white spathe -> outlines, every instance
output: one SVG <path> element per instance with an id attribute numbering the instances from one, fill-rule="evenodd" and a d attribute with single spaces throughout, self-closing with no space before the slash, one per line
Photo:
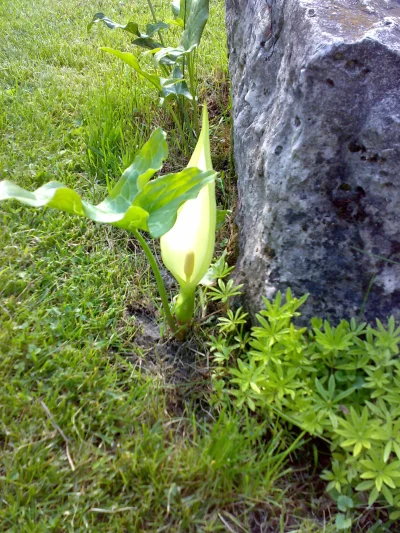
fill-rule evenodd
<path id="1" fill-rule="evenodd" d="M 196 199 L 185 202 L 179 211 L 175 224 L 171 230 L 161 237 L 161 255 L 164 263 L 183 289 L 194 289 L 206 273 L 212 260 L 215 243 L 216 217 L 215 183 L 213 182 L 203 188 Z M 187 166 L 196 167 L 203 171 L 212 170 L 207 110 L 205 106 L 203 110 L 202 129 L 195 150 Z"/>

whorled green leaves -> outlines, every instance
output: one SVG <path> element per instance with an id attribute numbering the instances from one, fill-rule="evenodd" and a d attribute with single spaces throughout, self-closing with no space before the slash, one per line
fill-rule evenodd
<path id="1" fill-rule="evenodd" d="M 216 174 L 212 171 L 202 171 L 196 168 L 187 168 L 180 172 L 159 177 L 150 181 L 156 172 L 160 170 L 168 154 L 165 132 L 158 128 L 152 135 L 139 152 L 131 166 L 127 168 L 107 198 L 96 206 L 82 199 L 77 192 L 58 182 L 49 182 L 32 193 L 7 180 L 0 182 L 0 200 L 13 199 L 34 207 L 52 207 L 68 213 L 86 217 L 97 222 L 110 224 L 131 231 L 139 229 L 148 231 L 152 237 L 158 238 L 171 229 L 175 222 L 178 210 L 183 203 L 196 197 L 204 186 L 214 181 Z"/>

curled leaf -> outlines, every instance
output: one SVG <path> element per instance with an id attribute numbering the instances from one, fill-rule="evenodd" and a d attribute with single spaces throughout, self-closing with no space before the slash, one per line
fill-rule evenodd
<path id="1" fill-rule="evenodd" d="M 164 29 L 168 29 L 169 25 L 164 22 L 159 22 L 151 24 L 147 24 L 145 33 L 140 32 L 137 22 L 129 22 L 125 25 L 118 24 L 102 13 L 100 12 L 95 14 L 92 20 L 87 26 L 88 32 L 92 28 L 94 24 L 101 22 L 105 24 L 110 29 L 120 29 L 138 37 L 132 43 L 143 48 L 153 49 L 161 47 L 163 45 L 152 39 L 155 33 L 159 32 Z"/>
<path id="2" fill-rule="evenodd" d="M 175 222 L 178 211 L 182 204 L 197 197 L 200 190 L 215 180 L 215 173 L 211 171 L 203 171 L 196 168 L 188 168 L 178 173 L 166 175 L 150 181 L 153 176 L 162 166 L 168 154 L 165 132 L 159 128 L 152 135 L 139 152 L 131 166 L 127 168 L 107 198 L 96 206 L 82 199 L 77 192 L 58 182 L 50 182 L 34 191 L 30 192 L 7 180 L 0 182 L 0 200 L 14 199 L 33 207 L 49 207 L 80 216 L 86 217 L 97 222 L 110 224 L 131 231 L 139 229 L 148 231 L 153 238 L 159 237 L 171 229 Z"/>

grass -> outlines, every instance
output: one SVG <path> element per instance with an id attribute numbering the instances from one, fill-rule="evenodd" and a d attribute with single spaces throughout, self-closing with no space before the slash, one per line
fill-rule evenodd
<path id="1" fill-rule="evenodd" d="M 263 421 L 228 412 L 214 413 L 207 403 L 210 387 L 205 349 L 186 352 L 186 360 L 172 352 L 169 362 L 139 341 L 142 325 L 131 309 L 160 307 L 153 277 L 134 240 L 125 233 L 50 210 L 33 210 L 8 201 L 0 206 L 0 410 L 1 483 L 0 530 L 11 533 L 124 532 L 312 531 L 332 531 L 322 518 L 314 521 L 312 495 L 303 497 L 301 510 L 287 484 L 287 461 L 296 450 L 282 451 L 287 436 L 271 432 Z M 99 45 L 125 49 L 130 45 L 126 35 L 98 27 L 88 34 L 85 26 L 98 10 L 121 22 L 133 19 L 143 23 L 150 20 L 145 1 L 120 3 L 103 0 L 90 3 L 77 0 L 2 0 L 0 7 L 0 179 L 10 179 L 31 189 L 53 179 L 72 185 L 94 203 L 104 197 L 106 189 L 132 160 L 137 149 L 158 124 L 168 130 L 171 153 L 177 167 L 185 165 L 171 122 L 157 103 L 153 91 L 116 60 L 98 51 Z M 214 159 L 226 175 L 218 193 L 224 207 L 230 207 L 232 174 L 229 162 L 229 99 L 227 95 L 227 69 L 222 0 L 213 0 L 200 55 L 201 94 L 208 100 L 211 111 Z M 169 2 L 157 2 L 156 11 L 169 14 Z M 179 363 L 184 377 L 177 378 Z"/>

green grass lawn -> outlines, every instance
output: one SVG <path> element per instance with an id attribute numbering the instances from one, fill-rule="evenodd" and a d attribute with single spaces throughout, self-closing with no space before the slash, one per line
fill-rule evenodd
<path id="1" fill-rule="evenodd" d="M 138 341 L 142 333 L 134 309 L 153 309 L 156 315 L 160 306 L 153 277 L 135 242 L 124 232 L 50 210 L 33 210 L 11 201 L 0 206 L 0 459 L 0 531 L 17 533 L 34 532 L 244 532 L 328 531 L 329 512 L 320 509 L 311 486 L 296 500 L 296 492 L 304 481 L 300 473 L 290 477 L 282 449 L 286 436 L 270 431 L 265 422 L 232 413 L 217 413 L 207 403 L 210 387 L 205 345 L 199 332 L 196 349 L 186 348 L 184 358 L 169 347 L 169 358 Z M 2 0 L 0 7 L 0 177 L 33 189 L 52 179 L 71 185 L 93 203 L 103 198 L 109 184 L 120 176 L 151 131 L 160 125 L 168 131 L 171 159 L 178 168 L 187 162 L 178 149 L 173 128 L 151 88 L 118 61 L 98 51 L 99 46 L 129 49 L 129 38 L 121 32 L 112 32 L 98 25 L 88 34 L 85 27 L 97 10 L 120 22 L 134 19 L 141 23 L 150 21 L 146 1 Z M 201 94 L 219 111 L 211 115 L 214 156 L 221 168 L 229 168 L 229 129 L 227 89 L 227 67 L 222 0 L 213 0 L 200 54 Z M 155 3 L 156 11 L 169 18 L 169 1 Z M 229 198 L 221 189 L 218 197 Z M 313 508 L 320 519 L 312 519 Z"/>

